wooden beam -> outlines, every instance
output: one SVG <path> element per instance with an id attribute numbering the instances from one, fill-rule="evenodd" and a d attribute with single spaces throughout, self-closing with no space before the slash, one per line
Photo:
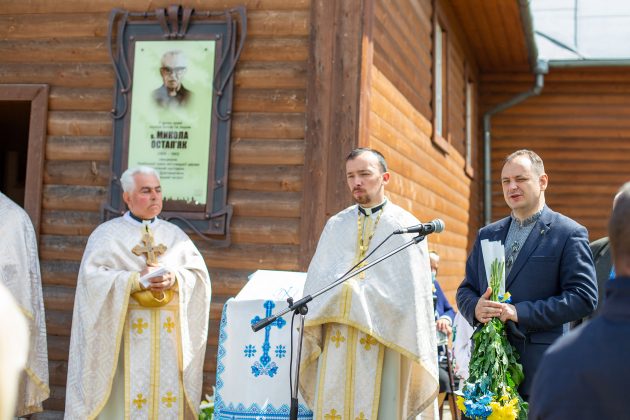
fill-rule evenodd
<path id="1" fill-rule="evenodd" d="M 313 254 L 321 231 L 327 219 L 350 202 L 345 180 L 344 157 L 359 144 L 359 130 L 361 110 L 361 88 L 367 80 L 362 80 L 365 12 L 373 10 L 372 0 L 342 0 L 335 2 L 324 0 L 313 0 L 311 7 L 311 24 L 308 72 L 306 126 L 306 149 L 303 181 L 304 191 L 301 214 L 300 269 L 305 270 Z"/>

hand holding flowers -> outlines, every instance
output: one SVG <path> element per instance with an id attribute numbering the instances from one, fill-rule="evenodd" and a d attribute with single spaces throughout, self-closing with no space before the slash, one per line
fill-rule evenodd
<path id="1" fill-rule="evenodd" d="M 493 420 L 500 419 L 527 419 L 528 405 L 517 392 L 518 386 L 524 378 L 522 367 L 517 361 L 519 355 L 508 341 L 503 321 L 510 319 L 516 321 L 516 309 L 511 303 L 511 294 L 499 295 L 504 276 L 504 263 L 495 259 L 490 266 L 490 286 L 481 298 L 475 310 L 475 315 L 479 321 L 485 324 L 473 334 L 474 347 L 469 369 L 471 374 L 461 390 L 457 392 L 457 406 L 468 418 Z"/>

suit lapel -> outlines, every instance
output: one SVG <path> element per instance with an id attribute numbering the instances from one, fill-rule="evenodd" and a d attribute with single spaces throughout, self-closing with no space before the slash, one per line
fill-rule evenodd
<path id="1" fill-rule="evenodd" d="M 543 238 L 551 228 L 551 214 L 549 209 L 545 207 L 540 217 L 536 222 L 534 227 L 527 238 L 506 280 L 506 291 L 508 291 L 510 287 L 515 280 L 519 272 L 523 267 L 531 254 L 538 246 Z"/>
<path id="2" fill-rule="evenodd" d="M 504 245 L 509 228 L 511 220 L 510 216 L 503 219 L 503 220 L 499 221 L 494 229 L 488 233 L 488 237 L 482 239 L 487 239 L 491 241 L 499 241 Z"/>

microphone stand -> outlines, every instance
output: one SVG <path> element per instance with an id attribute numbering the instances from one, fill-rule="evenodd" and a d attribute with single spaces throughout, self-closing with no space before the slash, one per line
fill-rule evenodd
<path id="1" fill-rule="evenodd" d="M 308 295 L 294 302 L 292 298 L 287 299 L 289 306 L 276 314 L 273 314 L 251 325 L 252 330 L 256 332 L 264 328 L 291 311 L 300 315 L 300 325 L 296 363 L 296 371 L 295 378 L 291 392 L 290 420 L 298 420 L 298 385 L 302 343 L 303 339 L 304 319 L 308 311 L 307 303 L 317 297 L 386 259 L 412 245 L 420 243 L 426 236 L 420 234 L 404 244 L 373 261 L 355 270 L 345 274 L 330 284 L 311 295 Z M 368 258 L 371 254 L 365 257 Z"/>

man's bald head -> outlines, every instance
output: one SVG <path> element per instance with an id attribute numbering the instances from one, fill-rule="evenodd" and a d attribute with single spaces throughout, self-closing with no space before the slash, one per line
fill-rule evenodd
<path id="1" fill-rule="evenodd" d="M 609 235 L 615 269 L 617 276 L 630 276 L 630 182 L 626 182 L 620 189 L 615 198 L 612 214 L 608 226 Z"/>

